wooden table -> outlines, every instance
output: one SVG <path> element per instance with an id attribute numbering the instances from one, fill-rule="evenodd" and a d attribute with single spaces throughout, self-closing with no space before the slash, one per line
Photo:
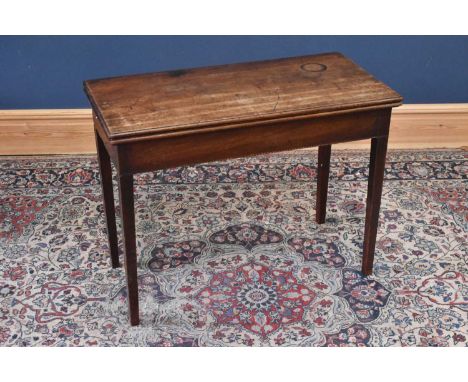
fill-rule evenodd
<path id="1" fill-rule="evenodd" d="M 112 266 L 119 267 L 118 246 L 110 159 L 114 162 L 118 175 L 130 319 L 131 325 L 139 325 L 139 318 L 133 176 L 137 173 L 211 161 L 300 148 L 319 146 L 316 215 L 317 224 L 325 222 L 331 144 L 341 142 L 372 138 L 362 265 L 362 272 L 368 276 L 372 271 L 390 120 L 392 108 L 401 104 L 401 96 L 339 53 L 324 54 L 256 62 L 154 73 L 85 81 L 84 89 L 92 105 Z"/>

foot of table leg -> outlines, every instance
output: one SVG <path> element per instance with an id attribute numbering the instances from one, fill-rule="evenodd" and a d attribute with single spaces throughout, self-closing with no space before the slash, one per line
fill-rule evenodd
<path id="1" fill-rule="evenodd" d="M 116 268 L 120 266 L 119 262 L 118 245 L 115 214 L 115 209 L 113 189 L 111 164 L 109 155 L 102 140 L 96 131 L 95 132 L 96 144 L 101 178 L 101 182 L 103 197 L 109 247 L 111 258 L 111 263 L 113 268 Z"/>
<path id="2" fill-rule="evenodd" d="M 372 274 L 375 247 L 382 190 L 384 176 L 385 162 L 388 136 L 373 138 L 371 142 L 371 149 L 369 170 L 368 189 L 364 239 L 362 266 L 362 272 L 366 275 Z"/>
<path id="3" fill-rule="evenodd" d="M 324 145 L 318 147 L 318 164 L 317 185 L 316 208 L 316 223 L 321 224 L 325 222 L 326 214 L 326 208 L 328 188 L 329 172 L 330 159 L 331 151 L 331 145 Z"/>
<path id="4" fill-rule="evenodd" d="M 120 205 L 123 231 L 123 237 L 125 257 L 125 265 L 127 282 L 128 302 L 130 321 L 132 326 L 139 324 L 139 312 L 138 291 L 137 268 L 136 247 L 135 224 L 134 205 L 133 182 L 133 174 L 119 174 Z"/>

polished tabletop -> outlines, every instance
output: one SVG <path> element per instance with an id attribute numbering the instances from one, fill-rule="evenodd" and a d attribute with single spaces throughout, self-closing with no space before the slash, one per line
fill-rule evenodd
<path id="1" fill-rule="evenodd" d="M 303 118 L 326 113 L 340 113 L 357 110 L 398 106 L 402 99 L 400 95 L 340 53 L 327 53 L 282 59 L 160 72 L 84 81 L 85 90 L 101 122 L 109 140 L 114 142 L 130 137 L 152 136 L 190 130 L 199 132 L 208 127 L 218 126 L 231 127 L 249 126 L 274 120 L 293 118 Z"/>

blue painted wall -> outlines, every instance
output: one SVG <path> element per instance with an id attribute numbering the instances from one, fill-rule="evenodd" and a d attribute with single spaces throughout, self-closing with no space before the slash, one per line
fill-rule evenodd
<path id="1" fill-rule="evenodd" d="M 57 108 L 74 108 L 89 107 L 82 90 L 82 80 L 117 75 L 256 60 L 333 51 L 343 52 L 403 95 L 406 103 L 429 103 L 468 102 L 468 36 L 462 36 L 244 36 L 158 36 L 132 37 L 106 36 L 94 37 L 72 36 L 35 36 L 29 37 L 1 36 L 0 41 L 0 109 Z"/>

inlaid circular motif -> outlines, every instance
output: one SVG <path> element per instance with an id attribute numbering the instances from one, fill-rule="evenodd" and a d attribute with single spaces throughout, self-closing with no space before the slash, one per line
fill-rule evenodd
<path id="1" fill-rule="evenodd" d="M 300 66 L 301 70 L 308 72 L 322 72 L 327 70 L 327 66 L 323 64 L 319 63 L 305 63 Z"/>

